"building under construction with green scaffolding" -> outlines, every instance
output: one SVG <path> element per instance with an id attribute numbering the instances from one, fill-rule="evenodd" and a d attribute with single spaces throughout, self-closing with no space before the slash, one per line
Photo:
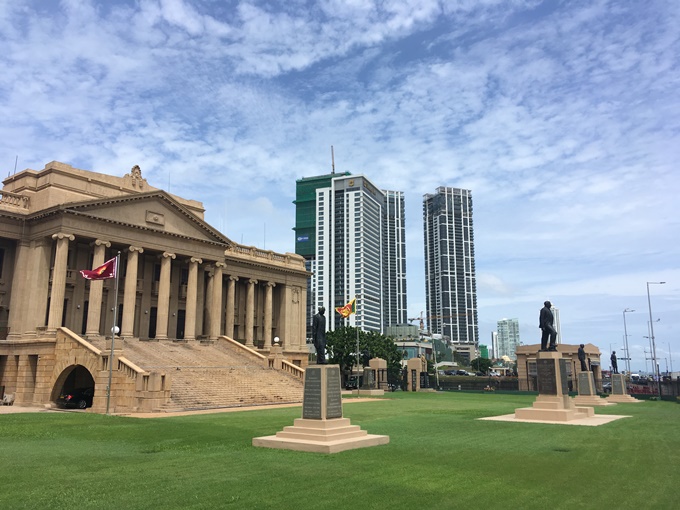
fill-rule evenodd
<path id="1" fill-rule="evenodd" d="M 295 237 L 295 253 L 304 257 L 307 270 L 313 274 L 316 270 L 316 242 L 317 212 L 316 199 L 317 189 L 331 187 L 331 182 L 334 177 L 352 175 L 348 172 L 335 174 L 335 172 L 318 176 L 302 178 L 296 181 L 296 198 L 294 202 L 296 206 Z M 311 324 L 316 301 L 311 277 L 308 281 L 307 296 L 307 340 L 311 340 Z"/>
<path id="2" fill-rule="evenodd" d="M 346 171 L 299 179 L 296 183 L 296 199 L 295 252 L 306 259 L 306 269 L 313 274 L 308 286 L 307 337 L 311 338 L 311 319 L 317 308 L 323 306 L 328 310 L 327 330 L 334 330 L 345 325 L 355 326 L 366 331 L 383 332 L 388 325 L 406 324 L 406 293 L 404 203 L 403 192 L 381 190 L 362 175 L 354 175 Z M 357 312 L 345 320 L 333 312 L 334 308 L 344 305 L 355 297 L 357 301 Z"/>

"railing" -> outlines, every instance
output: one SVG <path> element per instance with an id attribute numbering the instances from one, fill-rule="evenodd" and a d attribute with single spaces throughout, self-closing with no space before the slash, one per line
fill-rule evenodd
<path id="1" fill-rule="evenodd" d="M 247 353 L 253 355 L 258 358 L 262 360 L 266 359 L 265 356 L 233 339 L 229 337 L 225 336 L 220 336 L 219 339 L 225 341 L 231 345 L 246 352 Z"/>
<path id="2" fill-rule="evenodd" d="M 281 365 L 282 371 L 289 373 L 291 375 L 300 379 L 304 379 L 305 370 L 292 363 L 291 363 L 286 360 L 282 360 Z"/>
<path id="3" fill-rule="evenodd" d="M 7 191 L 0 191 L 0 204 L 23 209 L 27 211 L 30 209 L 30 198 L 19 194 Z"/>
<path id="4" fill-rule="evenodd" d="M 300 268 L 304 269 L 304 258 L 299 255 L 289 253 L 283 254 L 276 253 L 270 250 L 266 250 L 251 246 L 234 245 L 224 252 L 228 255 L 244 256 L 250 258 L 258 258 L 289 265 L 297 266 Z"/>
<path id="5" fill-rule="evenodd" d="M 118 359 L 118 371 L 122 373 L 128 377 L 132 379 L 137 380 L 138 376 L 145 376 L 148 380 L 149 373 L 136 365 L 130 361 L 126 358 L 119 356 Z"/>

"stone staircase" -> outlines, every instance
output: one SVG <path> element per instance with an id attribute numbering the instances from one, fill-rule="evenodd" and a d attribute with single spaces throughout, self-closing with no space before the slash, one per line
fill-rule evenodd
<path id="1" fill-rule="evenodd" d="M 302 402 L 303 392 L 303 381 L 283 371 L 265 368 L 261 359 L 242 351 L 225 341 L 219 340 L 213 344 L 206 345 L 194 342 L 188 343 L 167 341 L 140 341 L 136 339 L 128 339 L 115 344 L 123 349 L 122 355 L 144 370 L 165 372 L 171 379 L 170 400 L 160 410 L 166 412 L 215 408 Z"/>

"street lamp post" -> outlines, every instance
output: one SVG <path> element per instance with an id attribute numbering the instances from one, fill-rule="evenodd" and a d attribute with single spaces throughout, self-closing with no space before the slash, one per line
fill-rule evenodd
<path id="1" fill-rule="evenodd" d="M 654 368 L 657 380 L 658 396 L 661 397 L 661 394 L 659 373 L 656 355 L 655 340 L 653 328 L 653 324 L 651 302 L 649 287 L 650 284 L 657 284 L 661 285 L 666 283 L 664 282 L 647 282 L 647 290 L 649 313 L 650 327 L 650 331 L 652 344 L 653 354 L 652 353 L 654 366 L 652 367 Z"/>
<path id="2" fill-rule="evenodd" d="M 626 353 L 626 359 L 627 357 L 626 364 L 628 377 L 630 377 L 631 370 L 630 365 L 630 355 L 628 343 L 628 339 L 626 321 L 626 313 L 634 312 L 635 310 L 627 308 L 623 310 L 624 333 L 624 342 Z"/>

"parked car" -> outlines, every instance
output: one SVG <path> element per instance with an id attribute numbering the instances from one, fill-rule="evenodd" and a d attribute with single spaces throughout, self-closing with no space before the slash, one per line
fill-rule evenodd
<path id="1" fill-rule="evenodd" d="M 65 392 L 62 391 L 62 393 L 56 403 L 62 407 L 68 408 L 71 407 L 81 409 L 85 409 L 92 406 L 94 392 L 94 388 L 89 387 L 87 388 L 80 388 Z"/>
<path id="2" fill-rule="evenodd" d="M 362 385 L 363 383 L 363 376 L 351 375 L 349 375 L 345 383 L 345 389 L 348 390 L 356 389 Z"/>
<path id="3" fill-rule="evenodd" d="M 396 383 L 388 383 L 388 389 L 393 392 L 396 391 L 401 391 L 401 387 Z"/>
<path id="4" fill-rule="evenodd" d="M 603 392 L 607 393 L 611 393 L 612 389 L 612 385 L 611 382 L 607 382 L 603 383 Z"/>
<path id="5" fill-rule="evenodd" d="M 468 376 L 470 375 L 467 371 L 463 370 L 457 370 L 456 373 L 456 375 L 463 376 Z"/>

